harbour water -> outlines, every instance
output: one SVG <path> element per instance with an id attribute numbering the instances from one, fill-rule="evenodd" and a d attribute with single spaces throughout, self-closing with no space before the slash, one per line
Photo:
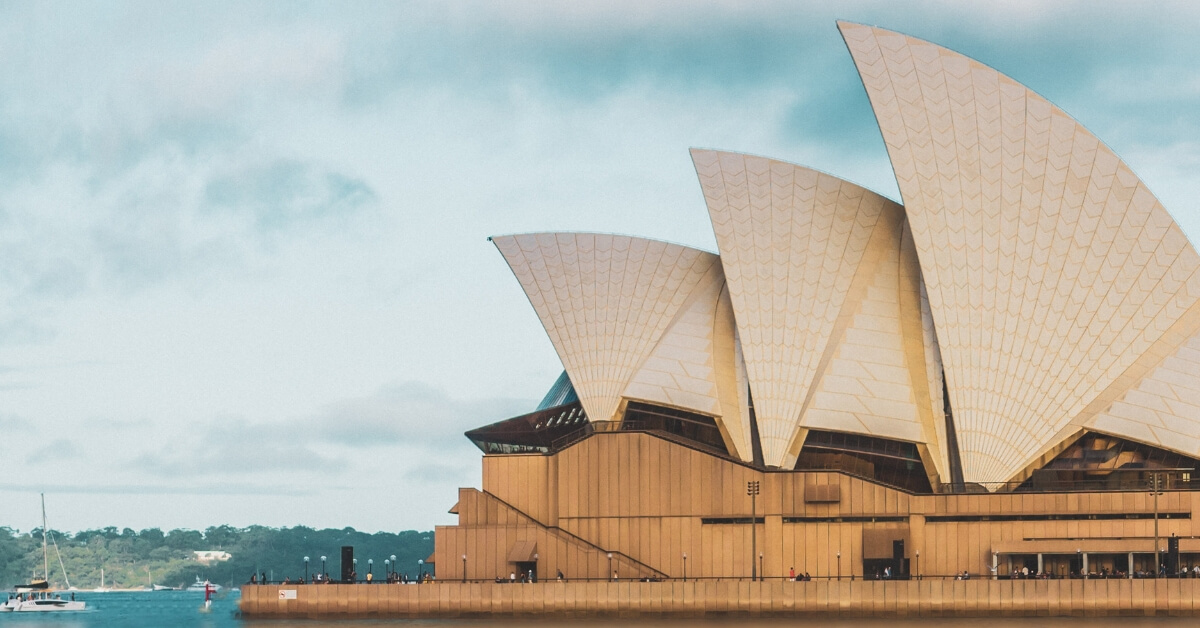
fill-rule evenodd
<path id="1" fill-rule="evenodd" d="M 584 628 L 618 624 L 624 627 L 682 628 L 686 626 L 732 626 L 756 628 L 776 628 L 793 627 L 802 622 L 794 620 L 725 619 L 683 620 L 568 620 L 541 621 L 534 619 L 472 620 L 381 620 L 359 619 L 337 620 L 244 620 L 237 616 L 237 593 L 217 597 L 209 612 L 202 612 L 203 593 L 170 590 L 170 592 L 78 592 L 75 597 L 87 601 L 90 610 L 81 613 L 59 614 L 0 614 L 0 628 L 219 628 L 242 627 L 271 628 L 365 628 L 383 626 L 403 626 L 437 628 L 550 628 L 561 626 Z M 835 628 L 1116 628 L 1171 628 L 1197 625 L 1194 618 L 1153 618 L 1137 617 L 1105 618 L 1080 617 L 1072 618 L 892 619 L 821 619 L 810 625 Z"/>

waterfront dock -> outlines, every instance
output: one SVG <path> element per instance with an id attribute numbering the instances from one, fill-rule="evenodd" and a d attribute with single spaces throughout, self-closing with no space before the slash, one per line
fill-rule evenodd
<path id="1" fill-rule="evenodd" d="M 613 617 L 913 617 L 1200 616 L 1200 579 L 924 580 L 893 581 L 829 580 L 802 582 L 778 581 L 758 582 L 734 579 L 714 581 L 622 582 L 551 582 L 532 584 L 438 582 L 434 584 L 280 585 L 244 586 L 239 605 L 244 616 L 268 618 L 435 618 L 518 617 L 570 618 Z"/>

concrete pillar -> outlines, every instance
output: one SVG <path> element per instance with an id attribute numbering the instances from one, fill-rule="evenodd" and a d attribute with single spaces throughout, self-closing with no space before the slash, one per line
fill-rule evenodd
<path id="1" fill-rule="evenodd" d="M 1134 556 L 1133 552 L 1128 552 L 1128 559 L 1127 578 L 1132 579 L 1134 570 Z"/>
<path id="2" fill-rule="evenodd" d="M 998 579 L 998 569 L 999 565 L 998 560 L 998 554 L 993 551 L 992 558 L 992 565 L 993 579 Z"/>
<path id="3" fill-rule="evenodd" d="M 760 527 L 759 549 L 764 555 L 763 576 L 774 578 L 786 574 L 791 564 L 792 558 L 787 558 L 788 564 L 784 564 L 785 560 L 783 553 L 783 529 L 782 516 L 775 514 L 766 514 L 764 518 L 764 525 Z"/>
<path id="4" fill-rule="evenodd" d="M 546 477 L 546 485 L 547 493 L 546 498 L 547 508 L 546 525 L 553 527 L 557 527 L 559 522 L 559 506 L 558 483 L 559 479 L 558 466 L 558 456 L 549 456 L 548 461 Z"/>
<path id="5" fill-rule="evenodd" d="M 1037 555 L 1037 573 L 1040 574 L 1044 572 L 1044 565 L 1043 554 L 1039 553 Z"/>
<path id="6" fill-rule="evenodd" d="M 1082 573 L 1087 574 L 1089 570 L 1088 567 L 1088 553 L 1082 553 Z"/>

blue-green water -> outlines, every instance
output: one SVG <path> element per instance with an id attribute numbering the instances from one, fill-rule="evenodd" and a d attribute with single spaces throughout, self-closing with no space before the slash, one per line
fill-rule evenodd
<path id="1" fill-rule="evenodd" d="M 208 613 L 202 612 L 204 592 L 161 591 L 157 592 L 75 592 L 76 599 L 87 601 L 88 610 L 80 612 L 36 613 L 0 613 L 0 628 L 47 628 L 51 627 L 74 628 L 141 628 L 146 627 L 223 628 L 241 626 L 246 623 L 236 617 L 238 594 L 218 595 Z"/>
<path id="2" fill-rule="evenodd" d="M 325 626 L 340 628 L 369 628 L 381 626 L 396 626 L 438 628 L 479 628 L 483 626 L 513 628 L 548 628 L 559 626 L 582 628 L 616 625 L 625 627 L 660 628 L 665 624 L 671 628 L 731 626 L 755 628 L 781 628 L 802 625 L 841 628 L 1132 628 L 1177 628 L 1197 626 L 1200 622 L 1190 618 L 1103 618 L 931 619 L 763 620 L 741 619 L 691 620 L 551 620 L 543 621 L 527 619 L 417 620 L 246 620 L 237 617 L 237 593 L 217 597 L 209 613 L 202 612 L 203 592 L 174 591 L 170 592 L 77 592 L 75 598 L 87 601 L 89 610 L 77 613 L 0 613 L 0 628 L 320 628 Z"/>

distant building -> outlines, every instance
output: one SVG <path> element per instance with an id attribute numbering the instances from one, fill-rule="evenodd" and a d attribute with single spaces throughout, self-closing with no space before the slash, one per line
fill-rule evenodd
<path id="1" fill-rule="evenodd" d="M 231 554 L 225 551 L 213 550 L 201 550 L 199 551 L 193 551 L 194 559 L 199 562 L 206 564 L 210 564 L 214 562 L 222 562 L 227 561 L 231 558 Z"/>
<path id="2" fill-rule="evenodd" d="M 482 491 L 463 489 L 454 508 L 459 524 L 437 528 L 435 558 L 440 578 L 496 579 L 534 572 L 539 578 L 725 578 L 810 572 L 817 577 L 1038 573 L 1150 573 L 1200 563 L 1200 494 L 1191 480 L 1200 454 L 1200 258 L 1169 214 L 1127 165 L 1068 114 L 1000 72 L 943 47 L 882 29 L 842 22 L 841 30 L 865 85 L 898 181 L 903 205 L 820 171 L 761 157 L 708 150 L 691 152 L 720 254 L 635 237 L 551 232 L 493 239 L 522 286 L 566 371 L 535 412 L 467 432 L 484 454 Z"/>

